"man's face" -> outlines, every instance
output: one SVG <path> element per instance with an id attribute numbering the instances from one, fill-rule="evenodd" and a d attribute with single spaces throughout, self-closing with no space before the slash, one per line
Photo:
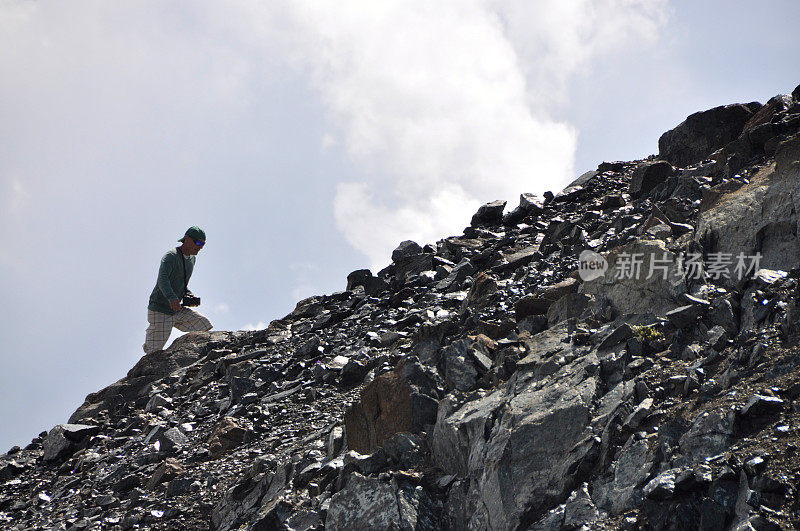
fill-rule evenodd
<path id="1" fill-rule="evenodd" d="M 187 236 L 184 239 L 184 244 L 187 251 L 189 255 L 197 255 L 202 248 L 205 242 L 202 240 L 197 240 Z"/>

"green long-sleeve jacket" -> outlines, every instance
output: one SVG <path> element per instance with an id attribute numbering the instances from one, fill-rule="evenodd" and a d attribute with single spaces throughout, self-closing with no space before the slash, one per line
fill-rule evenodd
<path id="1" fill-rule="evenodd" d="M 185 293 L 184 272 L 181 260 L 185 263 L 186 283 L 189 281 L 195 264 L 196 256 L 185 257 L 179 249 L 175 248 L 167 252 L 161 260 L 156 284 L 150 296 L 148 309 L 171 315 L 175 313 L 170 307 L 169 300 L 180 300 Z"/>

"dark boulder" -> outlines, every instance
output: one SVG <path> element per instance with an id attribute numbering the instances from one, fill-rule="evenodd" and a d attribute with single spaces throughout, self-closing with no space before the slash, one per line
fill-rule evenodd
<path id="1" fill-rule="evenodd" d="M 471 226 L 492 225 L 500 224 L 503 220 L 503 211 L 506 205 L 506 201 L 499 200 L 481 206 L 473 216 L 471 222 Z"/>
<path id="2" fill-rule="evenodd" d="M 42 444 L 43 448 L 43 459 L 46 461 L 54 461 L 71 455 L 78 447 L 79 443 L 86 438 L 93 436 L 100 432 L 100 427 L 96 426 L 76 424 L 61 424 L 54 427 L 47 435 Z"/>
<path id="3" fill-rule="evenodd" d="M 397 262 L 414 255 L 421 254 L 422 252 L 422 248 L 415 241 L 407 240 L 400 243 L 396 249 L 392 253 L 392 261 Z"/>
<path id="4" fill-rule="evenodd" d="M 359 286 L 363 287 L 366 294 L 370 296 L 375 296 L 385 291 L 389 288 L 388 284 L 382 278 L 373 276 L 369 269 L 362 269 L 351 272 L 347 278 L 347 290 L 351 291 Z"/>
<path id="5" fill-rule="evenodd" d="M 403 529 L 423 531 L 440 529 L 438 509 L 426 490 L 420 486 L 411 484 L 406 481 L 386 481 L 365 477 L 354 472 L 348 479 L 345 488 L 335 494 L 331 499 L 325 522 L 325 529 L 338 530 L 369 529 Z"/>
<path id="6" fill-rule="evenodd" d="M 685 121 L 673 129 L 664 133 L 658 140 L 660 158 L 669 162 L 676 166 L 683 167 L 703 160 L 716 150 L 737 139 L 744 127 L 755 111 L 762 107 L 757 102 L 748 104 L 736 104 L 717 107 L 708 110 L 695 113 L 687 117 Z"/>
<path id="7" fill-rule="evenodd" d="M 638 167 L 634 172 L 629 185 L 629 193 L 633 199 L 645 196 L 657 186 L 664 182 L 675 173 L 675 168 L 668 162 L 662 160 L 644 164 Z"/>

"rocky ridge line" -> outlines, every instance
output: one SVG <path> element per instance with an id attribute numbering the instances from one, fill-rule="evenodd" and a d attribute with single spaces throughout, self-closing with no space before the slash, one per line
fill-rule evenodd
<path id="1" fill-rule="evenodd" d="M 462 235 L 424 246 L 405 241 L 393 252 L 391 265 L 376 275 L 365 269 L 349 274 L 345 291 L 300 301 L 294 311 L 262 331 L 194 333 L 181 337 L 167 350 L 143 357 L 124 378 L 89 397 L 69 420 L 0 457 L 0 527 L 11 529 L 580 529 L 786 529 L 800 526 L 798 447 L 800 443 L 797 290 L 800 262 L 797 234 L 800 190 L 800 87 L 767 103 L 724 106 L 695 114 L 659 139 L 659 155 L 640 161 L 604 163 L 557 194 L 521 195 L 520 206 L 506 213 L 504 201 L 481 206 Z M 603 254 L 612 272 L 634 253 L 642 253 L 645 272 L 664 256 L 667 276 L 581 280 L 575 269 L 577 255 L 586 248 Z M 714 253 L 762 255 L 758 270 L 739 281 L 732 267 L 719 270 Z M 701 255 L 698 278 L 683 273 L 676 261 L 681 255 Z"/>

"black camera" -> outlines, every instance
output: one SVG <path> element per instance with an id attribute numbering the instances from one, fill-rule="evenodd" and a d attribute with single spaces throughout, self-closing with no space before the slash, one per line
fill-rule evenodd
<path id="1" fill-rule="evenodd" d="M 188 293 L 183 296 L 182 305 L 186 307 L 195 307 L 201 305 L 201 298 L 197 297 L 190 293 Z"/>

